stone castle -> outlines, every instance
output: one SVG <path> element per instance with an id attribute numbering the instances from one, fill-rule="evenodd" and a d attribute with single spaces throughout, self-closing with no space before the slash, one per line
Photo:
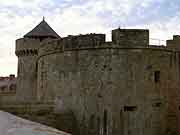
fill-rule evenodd
<path id="1" fill-rule="evenodd" d="M 49 115 L 42 113 L 43 109 L 51 108 L 48 113 L 56 112 L 57 114 L 55 127 L 71 133 L 74 135 L 177 135 L 180 131 L 180 36 L 175 35 L 172 40 L 167 40 L 167 46 L 157 46 L 149 45 L 149 30 L 137 29 L 116 29 L 112 31 L 112 42 L 105 42 L 105 34 L 92 34 L 63 37 L 62 39 L 44 20 L 21 39 L 16 40 L 16 54 L 18 58 L 18 67 L 17 86 L 14 100 L 9 108 L 2 103 L 1 107 L 8 110 L 17 114 L 22 114 L 22 109 L 25 117 L 27 112 L 42 109 L 40 114 L 34 117 L 33 113 L 29 114 L 28 118 L 41 122 L 48 121 Z M 17 109 L 19 105 L 23 106 L 20 111 Z M 46 123 L 49 124 L 54 122 L 52 121 Z M 28 111 L 24 111 L 28 108 Z"/>

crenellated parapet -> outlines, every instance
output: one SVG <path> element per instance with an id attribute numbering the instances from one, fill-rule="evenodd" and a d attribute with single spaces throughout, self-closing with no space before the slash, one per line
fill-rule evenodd
<path id="1" fill-rule="evenodd" d="M 36 49 L 29 49 L 25 50 L 18 50 L 15 52 L 17 56 L 31 56 L 38 55 L 38 50 Z"/>
<path id="2" fill-rule="evenodd" d="M 121 45 L 126 46 L 148 46 L 149 44 L 149 30 L 143 29 L 124 29 L 118 28 L 120 29 L 116 29 L 112 31 L 112 42 L 115 42 L 113 43 L 123 46 Z"/>
<path id="3" fill-rule="evenodd" d="M 86 34 L 88 35 L 84 35 L 72 36 L 70 35 L 67 37 L 56 40 L 50 41 L 51 42 L 46 42 L 42 44 L 40 49 L 39 50 L 39 54 L 40 56 L 48 53 L 52 53 L 58 51 L 62 51 L 60 52 L 71 50 L 77 50 L 91 48 L 97 48 L 102 46 L 105 42 L 105 34 Z"/>
<path id="4" fill-rule="evenodd" d="M 180 51 L 180 35 L 175 35 L 174 34 L 173 39 L 169 40 L 166 41 L 167 47 L 168 48 L 172 50 L 179 51 Z"/>
<path id="5" fill-rule="evenodd" d="M 41 43 L 41 41 L 37 39 L 23 38 L 16 40 L 16 49 L 15 54 L 18 56 L 29 56 L 38 55 L 38 50 L 39 46 Z"/>
<path id="6" fill-rule="evenodd" d="M 60 39 L 52 40 L 42 43 L 41 46 L 38 51 L 38 56 L 40 57 L 42 56 L 60 52 L 71 51 L 87 50 L 98 49 L 145 49 L 159 50 L 166 51 L 164 50 L 169 51 L 171 50 L 165 46 L 163 46 L 149 45 L 149 31 L 147 30 L 138 30 L 132 29 L 134 30 L 128 29 L 117 29 L 112 31 L 112 42 L 106 42 L 105 39 L 105 34 L 90 34 L 73 36 L 69 35 L 70 36 L 66 37 Z"/>

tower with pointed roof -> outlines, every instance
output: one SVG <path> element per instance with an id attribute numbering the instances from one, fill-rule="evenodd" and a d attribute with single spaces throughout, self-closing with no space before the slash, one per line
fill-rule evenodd
<path id="1" fill-rule="evenodd" d="M 48 25 L 48 23 L 43 19 L 36 27 L 26 34 L 25 34 L 23 38 L 16 40 L 16 52 L 15 52 L 18 58 L 18 71 L 17 76 L 18 74 L 17 83 L 17 100 L 21 102 L 30 102 L 36 100 L 36 96 L 37 92 L 36 90 L 37 84 L 37 65 L 36 63 L 38 54 L 38 50 L 41 44 L 46 41 L 48 40 L 57 39 L 61 37 Z"/>

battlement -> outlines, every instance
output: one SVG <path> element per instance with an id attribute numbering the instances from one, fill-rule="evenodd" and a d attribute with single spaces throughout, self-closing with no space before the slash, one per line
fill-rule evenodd
<path id="1" fill-rule="evenodd" d="M 20 38 L 22 39 L 17 39 L 16 42 L 16 49 L 15 54 L 18 56 L 31 56 L 38 55 L 38 50 L 40 46 L 43 42 L 48 42 L 46 41 L 53 40 L 48 38 L 42 41 L 43 40 L 36 38 L 38 39 L 32 38 Z"/>
<path id="2" fill-rule="evenodd" d="M 119 29 L 121 28 L 113 30 L 112 31 L 112 42 L 116 43 L 114 44 L 129 46 L 148 46 L 149 44 L 149 30 L 141 29 Z"/>
<path id="3" fill-rule="evenodd" d="M 22 50 L 27 49 L 38 48 L 37 44 L 40 44 L 41 43 L 40 39 L 26 38 L 19 38 L 21 39 L 17 39 L 16 42 L 16 50 Z"/>
<path id="4" fill-rule="evenodd" d="M 180 35 L 173 35 L 173 40 L 179 40 L 180 42 Z"/>
<path id="5" fill-rule="evenodd" d="M 66 48 L 77 48 L 84 47 L 95 46 L 99 46 L 103 44 L 104 42 L 105 44 L 105 34 L 89 34 L 85 35 L 71 36 L 69 36 L 63 39 L 64 44 L 66 44 L 65 47 Z"/>
<path id="6" fill-rule="evenodd" d="M 167 47 L 168 48 L 173 50 L 177 50 L 175 51 L 180 50 L 180 35 L 175 35 L 174 34 L 173 39 L 169 40 L 166 41 Z"/>
<path id="7" fill-rule="evenodd" d="M 67 37 L 66 37 L 59 39 L 46 42 L 43 43 L 40 48 L 38 54 L 40 56 L 53 53 L 60 52 L 75 50 L 94 49 L 114 48 L 125 49 L 137 49 L 135 48 L 142 49 L 150 49 L 165 50 L 169 51 L 170 49 L 165 46 L 161 46 L 149 45 L 149 30 L 135 29 L 117 29 L 112 31 L 112 42 L 106 42 L 105 39 L 105 34 L 94 34 L 80 35 L 74 36 L 70 35 Z"/>
<path id="8" fill-rule="evenodd" d="M 37 55 L 38 53 L 39 44 L 42 42 L 38 39 L 22 38 L 17 40 L 16 41 L 16 49 L 15 54 L 18 56 L 24 56 L 33 55 Z"/>
<path id="9" fill-rule="evenodd" d="M 41 55 L 52 52 L 57 51 L 61 51 L 70 50 L 86 48 L 95 48 L 101 46 L 105 43 L 105 34 L 87 34 L 85 35 L 80 35 L 74 36 L 70 35 L 67 37 L 60 39 L 47 42 L 43 43 L 39 51 L 40 54 L 38 55 Z"/>

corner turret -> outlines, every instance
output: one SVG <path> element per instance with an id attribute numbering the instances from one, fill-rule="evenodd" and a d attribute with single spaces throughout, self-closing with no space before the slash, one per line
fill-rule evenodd
<path id="1" fill-rule="evenodd" d="M 42 43 L 48 40 L 57 39 L 61 38 L 60 37 L 47 23 L 44 19 L 32 30 L 26 34 L 25 34 L 23 38 L 19 39 L 16 40 L 16 50 L 15 52 L 18 57 L 18 71 L 17 76 L 17 100 L 21 101 L 19 102 L 25 102 L 23 101 L 29 102 L 34 101 L 36 98 L 37 93 L 36 89 L 37 85 L 37 64 L 36 64 L 38 53 L 39 48 Z"/>

